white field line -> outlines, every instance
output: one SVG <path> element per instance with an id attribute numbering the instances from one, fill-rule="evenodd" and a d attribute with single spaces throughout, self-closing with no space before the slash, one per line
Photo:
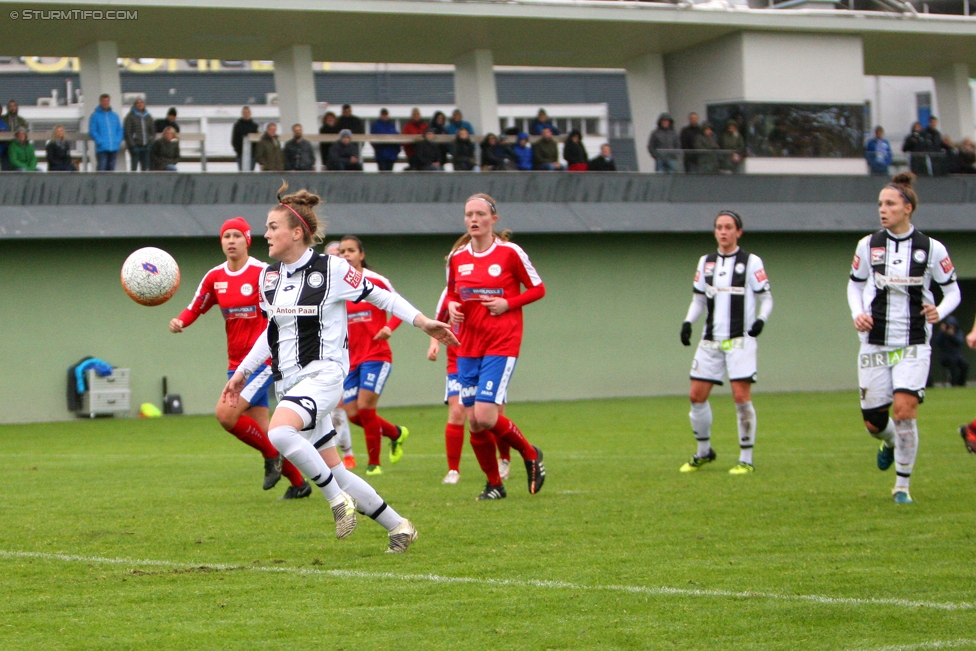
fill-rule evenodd
<path id="1" fill-rule="evenodd" d="M 444 576 L 432 574 L 403 574 L 346 570 L 323 570 L 311 568 L 269 567 L 246 565 L 208 564 L 139 559 L 133 559 L 0 550 L 0 558 L 21 558 L 78 563 L 220 570 L 234 570 L 345 578 L 353 578 L 448 584 L 461 584 L 600 592 L 611 592 L 666 596 L 710 598 L 755 599 L 805 602 L 828 605 L 900 607 L 910 609 L 931 609 L 947 611 L 976 610 L 976 604 L 965 602 L 934 602 L 887 598 L 853 598 L 818 595 L 793 595 L 773 593 L 622 585 L 589 585 L 547 580 L 518 580 Z M 886 647 L 870 651 L 902 651 L 902 647 Z M 909 649 L 929 647 L 905 647 L 905 651 Z"/>
<path id="2" fill-rule="evenodd" d="M 956 639 L 954 640 L 934 641 L 921 643 L 864 648 L 851 651 L 920 651 L 930 649 L 942 649 L 966 647 L 976 647 L 976 639 Z"/>

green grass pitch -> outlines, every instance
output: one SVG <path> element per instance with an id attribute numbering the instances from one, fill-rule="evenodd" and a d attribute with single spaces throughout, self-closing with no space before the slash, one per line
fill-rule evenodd
<path id="1" fill-rule="evenodd" d="M 506 501 L 476 503 L 484 479 L 466 446 L 460 485 L 442 486 L 444 406 L 380 410 L 383 416 L 412 428 L 404 459 L 371 482 L 393 506 L 416 523 L 421 537 L 405 555 L 385 554 L 386 532 L 366 518 L 348 540 L 335 541 L 331 515 L 320 493 L 302 501 L 278 502 L 286 483 L 263 493 L 261 459 L 207 417 L 85 421 L 0 428 L 0 650 L 32 649 L 710 649 L 897 650 L 976 647 L 976 459 L 966 454 L 956 428 L 976 413 L 976 392 L 970 389 L 932 390 L 920 412 L 921 446 L 912 488 L 916 505 L 894 506 L 889 495 L 895 475 L 875 469 L 875 446 L 860 425 L 856 393 L 758 394 L 757 473 L 733 478 L 726 472 L 738 458 L 731 398 L 713 396 L 715 463 L 687 476 L 676 470 L 694 451 L 684 398 L 668 398 L 511 405 L 509 414 L 545 453 L 548 477 L 542 493 L 529 496 L 521 463 L 514 464 Z M 361 431 L 354 427 L 356 451 L 364 462 Z"/>

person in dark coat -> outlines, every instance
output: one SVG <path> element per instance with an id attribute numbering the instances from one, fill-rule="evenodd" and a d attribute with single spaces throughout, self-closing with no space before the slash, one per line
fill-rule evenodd
<path id="1" fill-rule="evenodd" d="M 717 150 L 713 153 L 709 151 L 703 153 L 697 153 L 695 159 L 695 164 L 692 169 L 693 173 L 704 174 L 713 174 L 719 171 L 719 146 L 713 130 L 710 124 L 704 123 L 701 128 L 701 133 L 695 137 L 694 144 L 694 149 L 700 150 Z"/>
<path id="2" fill-rule="evenodd" d="M 616 172 L 617 170 L 615 162 L 612 157 L 612 151 L 610 145 L 605 143 L 601 146 L 600 155 L 592 159 L 588 163 L 588 170 L 602 172 Z"/>
<path id="3" fill-rule="evenodd" d="M 284 156 L 279 139 L 277 135 L 277 126 L 274 122 L 267 125 L 266 130 L 254 148 L 254 154 L 255 160 L 261 167 L 262 171 L 284 171 Z"/>
<path id="4" fill-rule="evenodd" d="M 929 170 L 932 176 L 943 176 L 949 173 L 949 156 L 951 147 L 945 144 L 945 139 L 938 128 L 938 120 L 936 116 L 931 116 L 928 123 L 928 127 L 923 131 L 922 136 L 926 151 L 930 153 L 929 160 Z"/>
<path id="5" fill-rule="evenodd" d="M 506 143 L 502 141 L 493 133 L 488 133 L 481 143 L 481 167 L 482 171 L 496 171 L 513 170 L 516 168 L 515 163 L 515 155 L 510 146 Z"/>
<path id="6" fill-rule="evenodd" d="M 335 171 L 363 171 L 358 145 L 352 142 L 352 135 L 351 131 L 347 129 L 343 129 L 339 134 L 340 139 L 332 145 L 329 151 L 329 158 L 326 163 L 327 169 Z"/>
<path id="7" fill-rule="evenodd" d="M 703 129 L 699 125 L 699 117 L 697 113 L 691 112 L 688 117 L 689 124 L 680 131 L 679 139 L 683 150 L 692 150 L 696 149 L 696 139 L 703 133 Z M 697 154 L 692 152 L 684 153 L 684 166 L 686 173 L 694 173 L 697 168 Z"/>
<path id="8" fill-rule="evenodd" d="M 530 122 L 529 129 L 529 134 L 533 136 L 541 136 L 543 133 L 543 129 L 549 128 L 553 136 L 557 136 L 560 135 L 560 130 L 552 122 L 547 113 L 544 109 L 540 108 L 537 114 L 537 117 Z"/>
<path id="9" fill-rule="evenodd" d="M 177 164 L 180 158 L 180 149 L 175 129 L 168 125 L 162 132 L 162 137 L 154 140 L 151 150 L 151 170 L 156 171 L 177 171 Z"/>
<path id="10" fill-rule="evenodd" d="M 176 134 L 179 134 L 180 128 L 176 120 L 177 116 L 177 110 L 175 107 L 171 107 L 167 112 L 167 114 L 165 118 L 155 120 L 154 126 L 156 134 L 159 134 L 163 132 L 165 128 L 170 126 L 174 128 Z"/>
<path id="11" fill-rule="evenodd" d="M 416 145 L 415 156 L 416 165 L 415 169 L 423 171 L 442 171 L 443 167 L 441 160 L 441 152 L 440 148 L 434 141 L 434 136 L 436 133 L 433 127 L 429 127 L 424 134 L 424 139 Z"/>
<path id="12" fill-rule="evenodd" d="M 451 146 L 451 150 L 452 164 L 454 171 L 471 171 L 476 169 L 475 146 L 471 139 L 467 128 L 461 127 L 457 132 L 455 139 Z"/>
<path id="13" fill-rule="evenodd" d="M 65 140 L 65 128 L 61 125 L 57 125 L 52 132 L 52 137 L 46 145 L 47 159 L 47 167 L 48 171 L 77 171 L 71 157 L 71 143 Z"/>
<path id="14" fill-rule="evenodd" d="M 434 114 L 428 126 L 428 130 L 432 130 L 437 135 L 449 135 L 447 131 L 447 119 L 445 114 L 441 111 L 434 112 Z M 450 145 L 446 144 L 439 144 L 440 157 L 441 167 L 443 168 L 447 161 L 450 150 Z"/>
<path id="15" fill-rule="evenodd" d="M 131 171 L 138 171 L 141 166 L 141 171 L 148 171 L 150 167 L 150 161 L 151 145 L 155 138 L 154 123 L 152 116 L 146 109 L 146 104 L 142 98 L 137 98 L 123 122 L 124 139 L 130 154 Z"/>
<path id="16" fill-rule="evenodd" d="M 562 170 L 563 166 L 558 161 L 558 146 L 549 127 L 544 127 L 540 138 L 532 145 L 533 157 L 533 166 L 535 170 L 555 171 Z"/>
<path id="17" fill-rule="evenodd" d="M 563 158 L 566 162 L 568 171 L 586 171 L 589 169 L 588 164 L 588 156 L 585 147 L 582 142 L 582 136 L 579 130 L 572 130 L 568 135 L 564 145 Z"/>
<path id="18" fill-rule="evenodd" d="M 338 125 L 338 120 L 334 112 L 329 111 L 324 114 L 322 121 L 322 125 L 319 130 L 319 134 L 339 134 L 342 130 Z M 323 162 L 328 161 L 330 156 L 330 150 L 332 143 L 321 142 L 320 147 L 321 158 Z"/>
<path id="19" fill-rule="evenodd" d="M 910 133 L 904 140 L 902 150 L 909 158 L 910 168 L 912 172 L 918 176 L 925 176 L 929 175 L 927 157 L 924 155 L 927 150 L 927 145 L 923 135 L 923 130 L 920 122 L 915 122 L 912 126 Z"/>
<path id="20" fill-rule="evenodd" d="M 719 145 L 722 150 L 726 150 L 720 156 L 720 169 L 725 172 L 732 173 L 741 173 L 743 164 L 746 153 L 746 147 L 744 139 L 739 130 L 738 125 L 733 119 L 727 123 L 726 128 L 718 138 Z"/>
<path id="21" fill-rule="evenodd" d="M 315 164 L 315 157 L 314 150 L 309 141 L 303 138 L 302 126 L 299 123 L 292 126 L 293 132 L 293 138 L 287 142 L 284 147 L 284 160 L 285 170 L 304 171 L 310 171 L 314 170 Z"/>
<path id="22" fill-rule="evenodd" d="M 236 155 L 237 163 L 239 170 L 243 171 L 243 148 L 248 135 L 259 132 L 259 128 L 256 122 L 251 118 L 251 111 L 249 107 L 245 106 L 242 110 L 240 119 L 235 122 L 232 132 L 232 145 Z M 247 146 L 251 148 L 250 167 L 249 171 L 253 170 L 255 162 L 254 157 L 254 152 L 252 144 L 248 142 Z"/>
<path id="23" fill-rule="evenodd" d="M 650 154 L 655 161 L 655 171 L 659 173 L 676 173 L 679 154 L 677 150 L 682 149 L 681 141 L 674 129 L 674 122 L 672 117 L 668 112 L 660 113 L 657 123 L 657 128 L 650 135 L 647 148 Z"/>
<path id="24" fill-rule="evenodd" d="M 947 369 L 951 386 L 966 386 L 968 375 L 969 363 L 963 352 L 966 346 L 964 335 L 960 330 L 958 321 L 954 316 L 948 316 L 940 325 L 939 329 L 933 337 L 933 343 L 939 354 L 940 364 Z"/>
<path id="25" fill-rule="evenodd" d="M 352 113 L 352 107 L 348 104 L 344 104 L 336 125 L 340 131 L 345 129 L 349 130 L 352 134 L 365 134 L 365 124 L 363 120 Z"/>

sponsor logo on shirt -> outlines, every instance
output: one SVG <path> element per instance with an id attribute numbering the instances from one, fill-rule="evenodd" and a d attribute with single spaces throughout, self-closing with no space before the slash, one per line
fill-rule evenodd
<path id="1" fill-rule="evenodd" d="M 317 288 L 321 287 L 324 282 L 324 277 L 322 273 L 315 271 L 308 276 L 307 284 L 313 288 Z"/>
<path id="2" fill-rule="evenodd" d="M 870 250 L 871 258 L 871 265 L 875 265 L 884 263 L 886 251 L 885 247 L 875 247 Z"/>
<path id="3" fill-rule="evenodd" d="M 371 322 L 372 318 L 372 311 L 368 309 L 355 312 L 348 313 L 347 317 L 349 323 L 358 323 Z"/>
<path id="4" fill-rule="evenodd" d="M 497 277 L 501 275 L 502 269 L 499 264 L 492 264 L 488 269 L 489 275 L 493 277 Z"/>
<path id="5" fill-rule="evenodd" d="M 264 290 L 267 291 L 272 289 L 276 286 L 279 279 L 279 272 L 275 271 L 270 271 L 265 274 L 264 285 Z"/>
<path id="6" fill-rule="evenodd" d="M 222 308 L 221 311 L 225 320 L 240 319 L 252 319 L 257 318 L 257 306 L 241 306 L 243 307 Z"/>
<path id="7" fill-rule="evenodd" d="M 477 300 L 481 300 L 482 297 L 503 296 L 505 291 L 501 288 L 476 288 L 460 287 L 460 297 L 462 301 Z"/>
<path id="8" fill-rule="evenodd" d="M 744 264 L 740 262 L 735 265 L 734 269 L 735 273 L 740 274 L 744 273 L 745 269 L 745 264 Z"/>
<path id="9" fill-rule="evenodd" d="M 363 277 L 362 273 L 352 268 L 350 268 L 343 280 L 351 286 L 355 288 L 359 286 L 361 282 Z"/>
<path id="10" fill-rule="evenodd" d="M 706 262 L 704 268 L 704 275 L 709 276 L 713 275 L 714 270 L 715 266 L 715 262 Z"/>
<path id="11" fill-rule="evenodd" d="M 859 268 L 860 263 L 860 259 L 859 255 L 855 254 L 852 263 L 852 268 L 856 270 L 857 269 Z"/>
<path id="12" fill-rule="evenodd" d="M 465 276 L 469 275 L 473 272 L 474 266 L 473 262 L 468 264 L 463 264 L 458 266 L 458 274 L 461 276 Z"/>
<path id="13" fill-rule="evenodd" d="M 907 348 L 884 352 L 867 353 L 859 355 L 859 362 L 860 368 L 865 368 L 886 367 L 893 366 L 906 359 L 918 359 L 918 346 L 908 346 Z"/>
<path id="14" fill-rule="evenodd" d="M 948 274 L 952 272 L 954 268 L 954 266 L 950 258 L 946 257 L 939 263 L 944 273 Z"/>
<path id="15" fill-rule="evenodd" d="M 315 305 L 307 306 L 299 305 L 297 306 L 270 306 L 269 312 L 269 316 L 273 317 L 278 316 L 317 316 L 319 312 L 319 306 Z"/>
<path id="16" fill-rule="evenodd" d="M 698 270 L 696 270 L 694 280 L 695 283 L 699 282 L 701 275 L 700 271 Z"/>
<path id="17" fill-rule="evenodd" d="M 913 259 L 918 263 L 923 263 L 926 259 L 927 254 L 925 250 L 921 249 L 916 249 L 913 254 Z"/>
<path id="18" fill-rule="evenodd" d="M 253 286 L 249 283 L 246 283 L 241 286 L 240 291 L 243 296 L 250 296 L 254 290 Z"/>
<path id="19" fill-rule="evenodd" d="M 758 282 L 762 283 L 768 280 L 767 276 L 763 268 L 758 270 L 754 274 Z"/>
<path id="20" fill-rule="evenodd" d="M 227 282 L 214 282 L 214 288 L 218 293 L 222 294 L 227 292 L 228 284 Z"/>

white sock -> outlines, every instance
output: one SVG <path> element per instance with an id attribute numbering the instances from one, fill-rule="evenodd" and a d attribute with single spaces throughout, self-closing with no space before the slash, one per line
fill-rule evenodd
<path id="1" fill-rule="evenodd" d="M 331 469 L 340 487 L 356 500 L 359 511 L 367 515 L 389 531 L 393 529 L 401 523 L 402 519 L 393 508 L 388 506 L 382 498 L 365 480 L 350 472 L 341 463 Z"/>
<path id="2" fill-rule="evenodd" d="M 917 425 L 917 420 L 913 419 L 906 420 L 894 420 L 895 461 L 896 479 L 896 488 L 908 488 L 910 478 L 916 458 L 919 440 Z"/>
<path id="3" fill-rule="evenodd" d="M 696 454 L 700 458 L 706 456 L 709 452 L 711 448 L 710 443 L 710 436 L 712 421 L 712 413 L 709 401 L 701 403 L 691 403 L 691 410 L 689 415 L 694 435 L 698 443 L 698 450 Z"/>
<path id="4" fill-rule="evenodd" d="M 740 454 L 739 461 L 744 463 L 753 464 L 753 449 L 757 426 L 757 420 L 756 413 L 752 401 L 736 404 L 739 442 L 740 446 Z"/>
<path id="5" fill-rule="evenodd" d="M 336 408 L 331 415 L 333 424 L 338 436 L 338 446 L 344 455 L 353 455 L 351 433 L 346 412 L 341 408 Z"/>
<path id="6" fill-rule="evenodd" d="M 869 434 L 873 437 L 883 441 L 886 443 L 886 447 L 894 447 L 895 427 L 894 421 L 889 417 L 886 427 L 882 430 L 876 433 L 869 431 Z"/>
<path id="7" fill-rule="evenodd" d="M 310 442 L 300 435 L 296 428 L 289 426 L 280 426 L 271 429 L 268 433 L 269 439 L 276 449 L 314 483 L 319 486 L 326 498 L 331 501 L 339 497 L 342 494 L 337 482 L 333 481 L 333 476 L 326 464 Z"/>

